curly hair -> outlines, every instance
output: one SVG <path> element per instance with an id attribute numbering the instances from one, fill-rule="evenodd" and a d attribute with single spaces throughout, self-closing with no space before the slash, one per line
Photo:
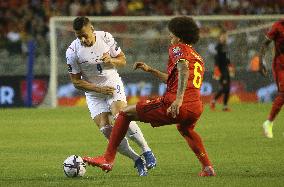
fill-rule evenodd
<path id="1" fill-rule="evenodd" d="M 90 23 L 90 20 L 86 17 L 76 17 L 78 18 L 74 19 L 73 24 L 73 29 L 76 31 L 80 31 L 83 27 L 89 23 Z"/>
<path id="2" fill-rule="evenodd" d="M 176 37 L 180 38 L 182 41 L 183 42 L 187 44 L 194 44 L 198 42 L 199 38 L 199 28 L 196 23 L 191 17 L 184 16 L 180 16 L 178 17 L 172 18 L 169 23 L 168 26 L 169 31 L 173 33 Z"/>

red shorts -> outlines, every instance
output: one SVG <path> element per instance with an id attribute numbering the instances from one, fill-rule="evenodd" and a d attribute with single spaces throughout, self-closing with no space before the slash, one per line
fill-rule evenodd
<path id="1" fill-rule="evenodd" d="M 272 66 L 273 74 L 276 84 L 278 88 L 279 93 L 280 92 L 284 92 L 284 61 L 283 63 L 275 62 L 274 62 Z"/>
<path id="2" fill-rule="evenodd" d="M 167 111 L 167 110 L 170 106 L 172 103 L 166 101 L 163 97 L 161 98 L 157 98 L 152 100 L 142 101 L 138 103 L 137 102 L 136 108 L 137 114 L 139 118 L 139 121 L 147 123 L 151 123 L 152 127 L 157 127 L 165 125 L 175 124 L 194 125 L 199 118 L 203 110 L 202 102 L 201 101 L 195 102 L 189 102 L 184 104 L 180 107 L 179 114 L 176 118 L 174 118 L 169 114 L 168 116 Z"/>

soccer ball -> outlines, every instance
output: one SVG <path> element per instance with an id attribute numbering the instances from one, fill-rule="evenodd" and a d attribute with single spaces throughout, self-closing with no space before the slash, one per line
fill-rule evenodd
<path id="1" fill-rule="evenodd" d="M 81 157 L 76 155 L 71 155 L 65 160 L 63 164 L 63 168 L 64 172 L 67 177 L 81 177 L 85 174 L 86 170 L 86 165 L 83 161 Z"/>

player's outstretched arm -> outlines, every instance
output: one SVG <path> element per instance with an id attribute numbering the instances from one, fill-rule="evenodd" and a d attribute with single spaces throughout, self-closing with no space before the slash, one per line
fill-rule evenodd
<path id="1" fill-rule="evenodd" d="M 162 82 L 166 83 L 166 82 L 168 78 L 168 74 L 162 72 L 158 70 L 151 67 L 145 63 L 143 62 L 136 62 L 133 67 L 134 70 L 138 69 L 142 69 L 143 71 L 148 72 L 159 78 Z"/>
<path id="2" fill-rule="evenodd" d="M 272 40 L 271 40 L 267 38 L 266 38 L 264 42 L 262 44 L 260 50 L 259 59 L 260 63 L 259 61 L 260 66 L 259 69 L 260 74 L 264 76 L 265 77 L 266 77 L 268 73 L 267 66 L 267 65 L 264 60 L 265 52 L 266 52 L 268 47 Z"/>
<path id="3" fill-rule="evenodd" d="M 75 88 L 85 91 L 89 91 L 101 93 L 107 95 L 113 95 L 113 93 L 115 89 L 112 87 L 107 86 L 99 87 L 82 79 L 81 78 L 81 74 L 71 74 L 70 72 L 70 78 Z"/>

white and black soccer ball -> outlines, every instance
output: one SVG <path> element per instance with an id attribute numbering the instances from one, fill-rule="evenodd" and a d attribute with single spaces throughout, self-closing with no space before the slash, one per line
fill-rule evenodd
<path id="1" fill-rule="evenodd" d="M 65 160 L 63 164 L 63 168 L 64 172 L 67 177 L 82 177 L 86 172 L 86 165 L 83 161 L 83 160 L 80 156 L 76 155 L 71 155 Z"/>

